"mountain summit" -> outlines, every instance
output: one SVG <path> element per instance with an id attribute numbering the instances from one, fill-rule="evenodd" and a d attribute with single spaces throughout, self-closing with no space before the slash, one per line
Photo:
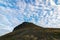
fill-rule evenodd
<path id="1" fill-rule="evenodd" d="M 47 28 L 43 28 L 32 23 L 27 22 L 23 22 L 23 23 L 15 27 L 13 31 L 12 32 L 0 37 L 0 40 L 60 40 L 60 29 Z"/>
<path id="2" fill-rule="evenodd" d="M 32 23 L 27 22 L 23 22 L 23 23 L 15 27 L 13 31 L 24 28 L 33 28 L 37 27 L 41 28 L 43 27 L 40 27 Z"/>

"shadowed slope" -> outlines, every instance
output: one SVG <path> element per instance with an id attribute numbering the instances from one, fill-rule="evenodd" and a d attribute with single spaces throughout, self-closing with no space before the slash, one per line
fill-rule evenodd
<path id="1" fill-rule="evenodd" d="M 60 29 L 55 29 L 49 28 L 51 29 L 45 28 L 43 28 L 33 24 L 34 23 L 23 22 L 25 23 L 21 23 L 23 24 L 17 26 L 17 27 L 14 28 L 13 32 L 10 33 L 0 37 L 0 40 L 60 40 Z"/>

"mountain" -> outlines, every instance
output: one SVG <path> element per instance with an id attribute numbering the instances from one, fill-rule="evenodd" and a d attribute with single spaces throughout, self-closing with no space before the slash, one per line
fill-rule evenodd
<path id="1" fill-rule="evenodd" d="M 15 27 L 13 31 L 12 32 L 2 36 L 0 36 L 0 40 L 60 40 L 60 29 L 52 28 L 43 28 L 32 23 L 27 22 L 23 22 L 23 23 Z"/>

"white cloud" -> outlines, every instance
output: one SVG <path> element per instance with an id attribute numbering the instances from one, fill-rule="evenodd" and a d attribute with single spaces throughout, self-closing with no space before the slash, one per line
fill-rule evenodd
<path id="1" fill-rule="evenodd" d="M 0 29 L 0 36 L 7 34 L 12 31 L 9 31 L 11 30 L 2 29 Z"/>

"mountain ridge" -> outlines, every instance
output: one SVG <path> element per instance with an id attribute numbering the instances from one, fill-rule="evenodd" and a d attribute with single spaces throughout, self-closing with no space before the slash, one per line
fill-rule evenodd
<path id="1" fill-rule="evenodd" d="M 32 23 L 27 22 L 23 22 L 23 23 L 15 27 L 13 31 L 12 32 L 0 37 L 0 40 L 60 40 L 60 37 L 59 39 L 60 35 L 60 29 L 47 28 L 43 28 Z"/>

